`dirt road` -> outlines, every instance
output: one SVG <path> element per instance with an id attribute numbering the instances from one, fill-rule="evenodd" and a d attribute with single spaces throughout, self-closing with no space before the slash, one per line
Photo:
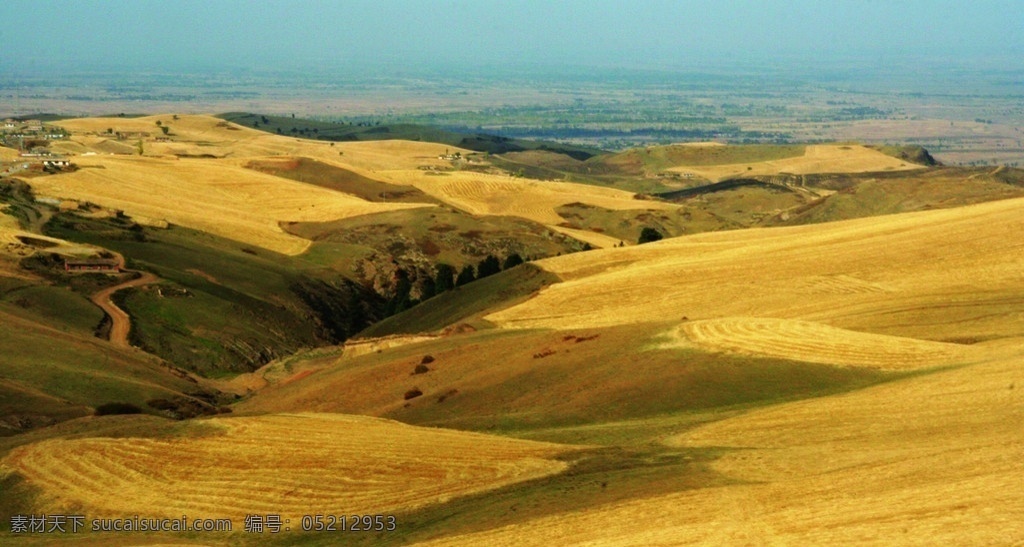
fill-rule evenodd
<path id="1" fill-rule="evenodd" d="M 128 335 L 130 330 L 130 318 L 128 314 L 116 306 L 110 299 L 113 293 L 122 289 L 140 286 L 157 282 L 159 278 L 153 274 L 146 272 L 141 272 L 141 277 L 98 291 L 91 297 L 91 301 L 98 306 L 111 318 L 112 322 L 109 339 L 112 344 L 123 347 L 129 347 Z"/>

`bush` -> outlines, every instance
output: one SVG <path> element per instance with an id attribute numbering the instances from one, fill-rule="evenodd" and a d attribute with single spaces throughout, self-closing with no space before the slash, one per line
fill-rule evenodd
<path id="1" fill-rule="evenodd" d="M 430 370 L 427 366 L 423 364 L 418 364 L 414 369 L 413 375 L 417 375 L 422 374 L 429 372 Z"/>
<path id="2" fill-rule="evenodd" d="M 664 236 L 660 232 L 653 228 L 649 227 L 644 227 L 642 230 L 638 240 L 638 244 L 657 241 L 661 240 Z"/>
<path id="3" fill-rule="evenodd" d="M 422 391 L 415 387 L 404 394 L 404 399 L 409 400 L 420 396 L 423 394 Z"/>
<path id="4" fill-rule="evenodd" d="M 118 402 L 111 402 L 96 407 L 94 414 L 96 416 L 115 415 L 142 414 L 142 409 L 135 405 L 130 403 Z"/>

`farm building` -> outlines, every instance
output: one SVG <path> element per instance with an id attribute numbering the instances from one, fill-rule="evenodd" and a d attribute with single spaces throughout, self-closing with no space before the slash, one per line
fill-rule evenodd
<path id="1" fill-rule="evenodd" d="M 114 259 L 93 258 L 87 259 L 65 259 L 65 270 L 68 272 L 107 272 L 116 273 L 120 271 L 118 261 Z"/>

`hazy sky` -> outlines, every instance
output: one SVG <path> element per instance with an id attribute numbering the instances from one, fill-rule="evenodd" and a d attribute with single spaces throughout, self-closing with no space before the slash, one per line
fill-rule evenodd
<path id="1" fill-rule="evenodd" d="M 506 0 L 502 1 L 355 0 L 341 1 L 45 1 L 3 0 L 0 4 L 0 70 L 54 66 L 188 69 L 194 67 L 280 68 L 358 64 L 505 64 L 509 63 L 679 67 L 759 60 L 802 58 L 812 64 L 853 57 L 883 60 L 925 56 L 965 63 L 981 60 L 1016 62 L 1024 57 L 1024 2 L 1016 1 L 859 0 L 697 1 Z"/>

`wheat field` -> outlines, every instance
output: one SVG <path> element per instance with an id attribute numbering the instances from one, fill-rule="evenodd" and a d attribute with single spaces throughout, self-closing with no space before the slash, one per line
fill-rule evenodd
<path id="1" fill-rule="evenodd" d="M 734 447 L 712 467 L 738 483 L 607 505 L 589 511 L 532 520 L 484 532 L 434 541 L 429 545 L 711 545 L 734 544 L 801 545 L 849 544 L 868 545 L 1018 545 L 1024 542 L 1024 489 L 1019 488 L 1024 471 L 1024 385 L 1021 381 L 1022 344 L 1019 339 L 993 354 L 1003 355 L 981 364 L 886 384 L 853 393 L 784 404 L 702 426 L 663 441 L 676 447 Z"/>
<path id="2" fill-rule="evenodd" d="M 797 175 L 819 173 L 855 173 L 921 169 L 922 166 L 892 157 L 861 145 L 808 145 L 804 155 L 799 157 L 750 163 L 703 166 L 684 166 L 669 168 L 670 172 L 690 173 L 715 182 L 736 177 L 773 175 L 785 173 Z"/>
<path id="3" fill-rule="evenodd" d="M 42 491 L 41 506 L 53 511 L 77 508 L 99 515 L 123 516 L 140 514 L 173 518 L 186 514 L 241 518 L 250 513 L 283 515 L 296 525 L 303 514 L 379 514 L 414 508 L 564 471 L 567 464 L 551 458 L 572 447 L 463 432 L 410 426 L 384 419 L 332 414 L 292 414 L 237 418 L 218 418 L 188 423 L 186 435 L 165 439 L 117 438 L 55 439 L 16 448 L 2 462 L 2 470 L 16 472 Z"/>
<path id="4" fill-rule="evenodd" d="M 565 281 L 548 287 L 527 302 L 490 314 L 485 318 L 506 328 L 588 328 L 640 322 L 698 320 L 732 317 L 791 319 L 821 323 L 837 328 L 896 335 L 906 332 L 921 332 L 916 326 L 927 320 L 930 339 L 956 338 L 979 318 L 994 337 L 1020 332 L 1021 320 L 1013 305 L 992 316 L 991 310 L 1000 302 L 1018 303 L 1024 295 L 1020 272 L 1024 270 L 1024 239 L 1017 237 L 1024 228 L 1024 200 L 1013 199 L 952 209 L 869 218 L 818 225 L 697 234 L 636 246 L 569 255 L 538 261 L 539 266 L 560 276 Z"/>
<path id="5" fill-rule="evenodd" d="M 438 156 L 455 151 L 468 155 L 472 152 L 440 144 L 396 140 L 390 141 L 331 143 L 268 134 L 211 117 L 158 115 L 139 118 L 98 118 L 67 120 L 58 123 L 73 132 L 71 140 L 55 143 L 59 152 L 78 154 L 74 162 L 83 168 L 76 172 L 34 179 L 30 181 L 41 195 L 96 202 L 106 207 L 123 210 L 131 216 L 167 221 L 287 254 L 299 254 L 309 247 L 309 242 L 280 230 L 279 222 L 326 221 L 390 210 L 431 205 L 373 203 L 351 196 L 245 169 L 247 162 L 282 157 L 307 157 L 383 182 L 414 186 L 441 201 L 475 215 L 515 216 L 535 221 L 599 247 L 613 246 L 618 241 L 598 233 L 577 230 L 572 233 L 555 225 L 565 222 L 554 209 L 578 201 L 614 210 L 673 210 L 674 204 L 635 200 L 633 193 L 587 185 L 539 181 L 463 171 L 445 171 L 452 165 Z M 144 132 L 150 135 L 117 142 L 116 132 Z M 171 129 L 166 141 L 155 141 L 161 133 L 156 121 Z"/>
<path id="6" fill-rule="evenodd" d="M 852 331 L 828 326 L 820 323 L 784 319 L 737 317 L 727 318 L 685 322 L 671 334 L 671 339 L 661 347 L 697 347 L 712 351 L 721 351 L 834 365 L 864 367 L 888 370 L 908 370 L 968 362 L 975 352 L 962 345 Z"/>
<path id="7" fill-rule="evenodd" d="M 278 224 L 290 221 L 325 221 L 383 211 L 430 206 L 416 204 L 372 203 L 350 195 L 276 177 L 241 167 L 228 160 L 178 159 L 90 156 L 76 159 L 82 168 L 75 172 L 33 179 L 31 184 L 40 195 L 95 202 L 109 208 L 124 210 L 129 215 L 161 220 L 211 233 L 285 254 L 300 254 L 310 245 L 310 241 L 288 234 Z"/>

